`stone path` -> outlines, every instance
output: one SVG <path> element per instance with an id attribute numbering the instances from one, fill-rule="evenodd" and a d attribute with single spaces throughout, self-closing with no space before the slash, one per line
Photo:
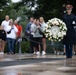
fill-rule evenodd
<path id="1" fill-rule="evenodd" d="M 31 54 L 27 54 L 17 55 L 19 54 L 13 55 L 9 55 L 5 54 L 4 56 L 0 56 L 0 75 L 76 75 L 76 55 L 75 57 L 74 55 L 72 59 L 66 59 L 65 56 L 61 55 L 52 55 L 40 56 L 36 56 Z"/>

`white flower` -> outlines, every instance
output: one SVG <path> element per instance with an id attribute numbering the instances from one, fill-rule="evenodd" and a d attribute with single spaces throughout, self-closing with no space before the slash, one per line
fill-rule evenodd
<path id="1" fill-rule="evenodd" d="M 51 38 L 49 38 L 47 39 L 51 40 Z"/>
<path id="2" fill-rule="evenodd" d="M 47 22 L 52 23 L 52 21 L 50 20 Z"/>
<path id="3" fill-rule="evenodd" d="M 53 35 L 51 31 L 49 33 L 50 36 Z"/>
<path id="4" fill-rule="evenodd" d="M 53 38 L 57 38 L 57 36 L 55 35 L 53 35 Z"/>
<path id="5" fill-rule="evenodd" d="M 48 37 L 48 35 L 46 33 L 46 37 Z"/>
<path id="6" fill-rule="evenodd" d="M 64 31 L 60 32 L 63 34 L 61 35 L 66 35 L 66 32 Z"/>
<path id="7" fill-rule="evenodd" d="M 61 20 L 57 18 L 52 18 L 54 19 L 48 20 L 46 27 L 45 25 L 45 31 L 44 32 L 46 33 L 44 33 L 47 38 L 52 41 L 61 41 L 62 38 L 63 40 L 64 35 L 66 35 L 67 28 L 65 23 Z"/>
<path id="8" fill-rule="evenodd" d="M 58 37 L 62 37 L 62 33 L 60 31 L 58 34 Z"/>
<path id="9" fill-rule="evenodd" d="M 67 30 L 66 26 L 64 26 L 64 29 Z"/>
<path id="10" fill-rule="evenodd" d="M 49 23 L 50 22 L 45 23 L 48 25 Z"/>
<path id="11" fill-rule="evenodd" d="M 46 32 L 50 32 L 50 30 L 46 30 Z"/>
<path id="12" fill-rule="evenodd" d="M 61 41 L 61 39 L 58 40 Z"/>
<path id="13" fill-rule="evenodd" d="M 59 25 L 58 21 L 54 20 L 56 21 L 52 22 L 53 25 Z"/>

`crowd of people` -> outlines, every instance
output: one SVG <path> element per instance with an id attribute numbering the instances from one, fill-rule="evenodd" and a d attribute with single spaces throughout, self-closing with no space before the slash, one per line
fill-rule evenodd
<path id="1" fill-rule="evenodd" d="M 33 17 L 31 17 L 29 22 L 26 27 L 25 31 L 25 35 L 26 37 L 28 36 L 30 40 L 30 52 L 37 55 L 41 55 L 39 54 L 45 55 L 46 53 L 46 38 L 44 34 L 44 32 L 46 24 L 43 17 L 39 17 L 39 19 L 37 19 Z M 15 46 L 17 41 L 18 41 L 18 48 L 19 48 L 19 44 L 20 42 L 18 40 L 22 37 L 22 26 L 18 24 L 18 21 L 17 20 L 13 21 L 13 19 L 9 19 L 9 16 L 7 15 L 6 14 L 5 19 L 1 24 L 0 29 L 0 54 L 4 54 L 4 48 L 7 41 L 7 47 L 8 47 L 7 51 L 8 49 L 8 54 L 14 54 L 15 52 Z M 71 4 L 67 4 L 65 8 L 66 8 L 66 14 L 64 14 L 63 19 L 64 23 L 65 22 L 67 29 L 66 36 L 64 36 L 63 41 L 64 47 L 64 51 L 66 55 L 66 58 L 72 58 L 73 54 L 74 53 L 72 53 L 76 43 L 76 29 L 75 31 L 76 27 L 76 16 L 73 14 L 72 13 L 73 6 Z"/>
<path id="2" fill-rule="evenodd" d="M 40 55 L 40 52 L 42 53 L 42 55 L 45 55 L 46 54 L 46 38 L 44 34 L 45 26 L 46 26 L 46 24 L 43 17 L 41 17 L 39 19 L 36 19 L 32 17 L 30 18 L 30 21 L 26 27 L 26 29 L 25 32 L 29 35 L 30 38 L 30 50 L 31 50 L 31 52 L 33 52 L 33 54 L 37 54 L 37 55 Z M 41 52 L 42 51 L 42 52 Z"/>
<path id="3" fill-rule="evenodd" d="M 6 14 L 5 19 L 1 24 L 0 29 L 0 54 L 2 54 L 3 56 L 4 52 L 5 45 L 7 42 L 7 53 L 10 54 L 15 54 L 15 45 L 17 40 L 21 37 L 22 31 L 22 26 L 18 24 L 18 21 L 16 20 L 14 21 L 13 19 L 9 19 L 9 16 L 7 15 Z"/>
<path id="4" fill-rule="evenodd" d="M 6 14 L 5 19 L 6 20 L 2 21 L 0 28 L 0 54 L 2 54 L 3 56 L 4 52 L 5 45 L 7 42 L 7 53 L 10 54 L 15 54 L 15 48 L 17 42 L 18 45 L 18 49 L 20 45 L 18 44 L 20 43 L 19 40 L 22 36 L 22 26 L 18 24 L 18 21 L 17 20 L 9 19 L 9 16 L 7 15 Z M 43 32 L 44 32 L 45 27 L 46 23 L 44 22 L 44 18 L 42 17 L 38 18 L 40 19 L 36 19 L 32 17 L 31 16 L 30 21 L 27 25 L 25 31 L 26 33 L 25 32 L 25 37 L 26 35 L 26 34 L 27 33 L 30 38 L 30 49 L 31 53 L 35 54 L 40 55 L 41 49 L 42 51 L 42 55 L 45 55 L 46 53 L 46 39 Z"/>

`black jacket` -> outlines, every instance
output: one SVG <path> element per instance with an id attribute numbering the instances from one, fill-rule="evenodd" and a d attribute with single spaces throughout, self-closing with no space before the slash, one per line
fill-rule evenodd
<path id="1" fill-rule="evenodd" d="M 69 14 L 71 15 L 64 14 L 63 19 L 63 20 L 66 24 L 67 28 L 67 32 L 65 37 L 64 35 L 63 44 L 67 45 L 71 45 L 75 44 L 75 32 L 74 27 L 76 24 L 76 18 L 74 14 Z"/>

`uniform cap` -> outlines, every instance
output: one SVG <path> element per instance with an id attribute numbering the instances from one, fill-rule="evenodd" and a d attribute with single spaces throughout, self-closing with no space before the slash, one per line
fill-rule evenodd
<path id="1" fill-rule="evenodd" d="M 73 8 L 74 7 L 70 4 L 67 4 L 65 8 L 68 10 L 72 10 Z"/>

